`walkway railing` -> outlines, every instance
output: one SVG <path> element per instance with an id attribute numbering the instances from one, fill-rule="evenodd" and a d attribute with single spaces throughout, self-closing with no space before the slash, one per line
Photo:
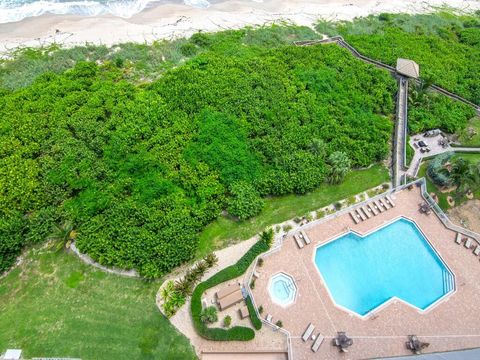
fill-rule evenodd
<path id="1" fill-rule="evenodd" d="M 356 57 L 364 61 L 391 72 L 396 74 L 396 69 L 393 67 L 376 60 L 363 55 L 361 53 L 348 43 L 346 42 L 342 36 L 334 36 L 329 38 L 320 40 L 314 40 L 300 41 L 294 42 L 295 45 L 300 46 L 308 46 L 320 44 L 335 43 L 344 48 L 348 50 Z M 473 107 L 480 114 L 480 106 L 460 96 L 450 92 L 437 85 L 431 85 L 431 89 L 451 98 L 457 100 L 466 104 Z M 420 80 L 416 80 L 417 82 Z"/>

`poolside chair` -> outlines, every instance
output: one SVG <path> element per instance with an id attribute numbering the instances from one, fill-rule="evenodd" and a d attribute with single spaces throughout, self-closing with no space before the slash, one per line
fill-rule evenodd
<path id="1" fill-rule="evenodd" d="M 298 234 L 294 234 L 293 237 L 299 249 L 301 249 L 305 246 L 304 245 L 302 241 L 297 235 Z"/>
<path id="2" fill-rule="evenodd" d="M 367 217 L 368 218 L 370 219 L 372 216 L 365 206 L 361 206 L 361 208 Z"/>
<path id="3" fill-rule="evenodd" d="M 457 233 L 457 235 L 455 241 L 457 244 L 461 244 L 462 239 L 462 235 L 461 233 Z"/>
<path id="4" fill-rule="evenodd" d="M 468 238 L 467 239 L 464 244 L 465 248 L 470 249 L 472 245 L 472 239 Z"/>
<path id="5" fill-rule="evenodd" d="M 350 211 L 349 213 L 356 225 L 357 224 L 360 222 L 359 220 L 353 212 L 354 211 Z"/>
<path id="6" fill-rule="evenodd" d="M 395 205 L 395 204 L 389 195 L 386 195 L 385 197 L 392 207 L 396 206 Z"/>
<path id="7" fill-rule="evenodd" d="M 478 256 L 480 253 L 480 245 L 477 245 L 474 251 L 473 252 L 475 256 Z"/>
<path id="8" fill-rule="evenodd" d="M 358 209 L 355 210 L 358 215 L 359 215 L 362 220 L 363 221 L 367 220 L 366 216 L 362 213 L 364 212 L 359 210 L 361 209 L 356 208 Z"/>
<path id="9" fill-rule="evenodd" d="M 310 323 L 305 331 L 302 336 L 302 340 L 305 342 L 309 339 L 313 332 L 315 328 L 315 326 L 311 323 Z"/>
<path id="10" fill-rule="evenodd" d="M 271 314 L 267 314 L 266 319 L 267 322 L 272 322 L 272 315 Z"/>
<path id="11" fill-rule="evenodd" d="M 317 352 L 322 343 L 323 343 L 324 337 L 319 333 L 316 338 L 311 348 L 313 352 Z"/>
<path id="12" fill-rule="evenodd" d="M 391 207 L 385 200 L 384 198 L 379 198 L 379 202 L 383 205 L 386 210 L 390 209 Z"/>
<path id="13" fill-rule="evenodd" d="M 311 241 L 305 232 L 306 231 L 301 230 L 300 233 L 301 234 L 306 245 L 308 245 L 312 242 Z"/>
<path id="14" fill-rule="evenodd" d="M 384 212 L 385 210 L 385 208 L 377 201 L 379 200 L 374 200 L 372 201 L 380 212 Z"/>
<path id="15" fill-rule="evenodd" d="M 368 202 L 367 207 L 370 208 L 374 216 L 378 215 L 379 213 L 379 212 L 376 208 L 374 204 L 370 203 L 369 204 Z"/>

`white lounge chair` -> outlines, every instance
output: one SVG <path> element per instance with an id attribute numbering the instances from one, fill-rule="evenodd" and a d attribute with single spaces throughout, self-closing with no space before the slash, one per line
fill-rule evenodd
<path id="1" fill-rule="evenodd" d="M 385 210 L 385 209 L 381 203 L 376 200 L 373 200 L 373 202 L 377 208 L 380 212 L 384 212 Z"/>
<path id="2" fill-rule="evenodd" d="M 310 323 L 302 336 L 302 340 L 305 342 L 309 339 L 315 328 L 315 326 L 311 323 Z"/>
<path id="3" fill-rule="evenodd" d="M 396 206 L 395 205 L 395 204 L 389 195 L 386 195 L 385 197 L 392 207 Z"/>
<path id="4" fill-rule="evenodd" d="M 319 348 L 323 342 L 324 338 L 321 334 L 318 334 L 311 348 L 313 352 L 317 352 Z"/>
<path id="5" fill-rule="evenodd" d="M 371 218 L 372 216 L 368 210 L 365 206 L 361 206 L 361 208 L 367 217 L 367 218 Z"/>
<path id="6" fill-rule="evenodd" d="M 369 203 L 368 202 L 367 207 L 370 208 L 374 216 L 378 215 L 379 212 L 374 205 L 375 204 Z"/>
<path id="7" fill-rule="evenodd" d="M 461 233 L 457 233 L 457 235 L 455 241 L 457 244 L 461 244 L 462 239 L 462 235 Z"/>
<path id="8" fill-rule="evenodd" d="M 477 245 L 474 251 L 473 252 L 475 256 L 478 256 L 480 253 L 480 245 Z"/>
<path id="9" fill-rule="evenodd" d="M 469 238 L 468 237 L 464 244 L 464 246 L 468 249 L 470 249 L 472 244 L 472 240 Z"/>
<path id="10" fill-rule="evenodd" d="M 301 234 L 306 245 L 310 244 L 311 242 L 309 238 L 305 232 L 306 231 L 301 230 L 303 231 L 300 231 L 300 235 Z"/>
<path id="11" fill-rule="evenodd" d="M 297 235 L 298 234 L 294 234 L 293 237 L 299 249 L 301 249 L 305 246 L 304 245 L 302 241 Z"/>
<path id="12" fill-rule="evenodd" d="M 363 214 L 363 210 L 362 212 L 361 210 L 357 208 L 356 211 L 358 215 L 359 215 L 362 220 L 363 221 L 367 220 L 366 216 Z"/>
<path id="13" fill-rule="evenodd" d="M 272 315 L 271 314 L 267 314 L 266 319 L 267 322 L 272 322 Z"/>
<path id="14" fill-rule="evenodd" d="M 360 222 L 358 218 L 356 216 L 351 210 L 349 213 L 356 225 L 357 224 Z"/>
<path id="15" fill-rule="evenodd" d="M 388 204 L 384 198 L 379 198 L 379 202 L 383 205 L 386 210 L 390 209 L 391 207 L 392 206 Z"/>

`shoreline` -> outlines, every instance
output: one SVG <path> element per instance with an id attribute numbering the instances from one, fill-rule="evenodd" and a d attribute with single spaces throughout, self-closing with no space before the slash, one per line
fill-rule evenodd
<path id="1" fill-rule="evenodd" d="M 67 47 L 89 44 L 112 46 L 120 43 L 131 42 L 148 44 L 158 40 L 169 40 L 189 36 L 198 31 L 210 32 L 283 22 L 291 23 L 297 25 L 311 26 L 319 19 L 334 20 L 350 20 L 357 17 L 384 12 L 395 13 L 424 13 L 433 11 L 437 8 L 447 6 L 456 10 L 470 12 L 480 9 L 480 2 L 476 0 L 428 0 L 420 2 L 413 0 L 290 0 L 266 0 L 262 3 L 249 0 L 228 0 L 213 4 L 207 8 L 195 8 L 181 4 L 158 4 L 144 10 L 127 19 L 108 15 L 90 17 L 74 15 L 44 15 L 28 18 L 17 22 L 0 24 L 0 54 L 8 54 L 19 48 L 28 47 L 39 47 L 56 43 L 62 46 Z"/>

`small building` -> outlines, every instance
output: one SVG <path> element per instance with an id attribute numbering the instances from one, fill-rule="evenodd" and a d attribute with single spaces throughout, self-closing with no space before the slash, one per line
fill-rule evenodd
<path id="1" fill-rule="evenodd" d="M 396 69 L 397 73 L 398 73 L 407 77 L 416 79 L 420 77 L 419 69 L 419 65 L 415 62 L 412 60 L 400 58 L 397 59 Z"/>

